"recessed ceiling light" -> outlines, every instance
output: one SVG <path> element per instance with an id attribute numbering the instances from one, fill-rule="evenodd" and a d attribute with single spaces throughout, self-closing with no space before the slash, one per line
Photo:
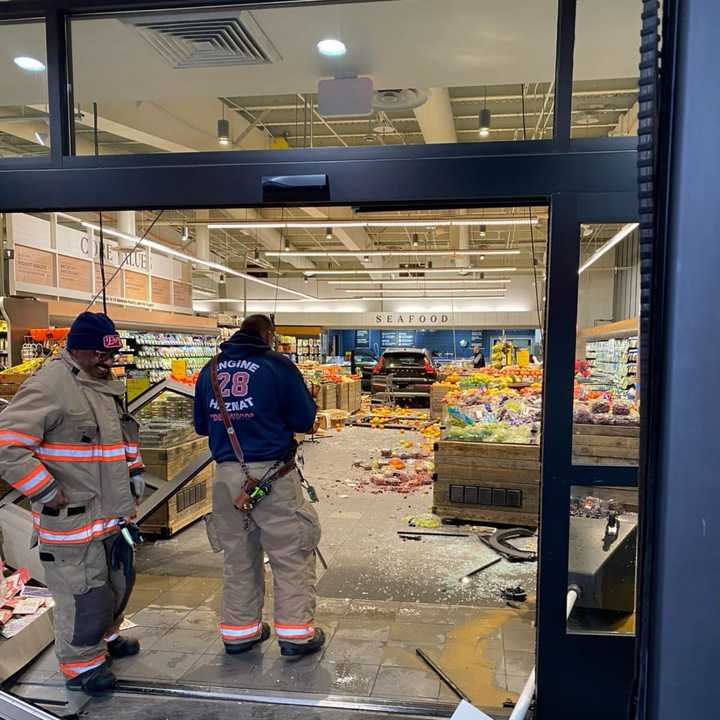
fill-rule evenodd
<path id="1" fill-rule="evenodd" d="M 345 44 L 339 40 L 330 38 L 326 38 L 317 43 L 317 49 L 320 54 L 327 57 L 341 57 L 345 55 L 347 50 Z"/>
<path id="2" fill-rule="evenodd" d="M 14 57 L 15 64 L 22 69 L 31 72 L 40 72 L 45 70 L 45 65 L 40 61 L 34 58 L 25 56 Z"/>

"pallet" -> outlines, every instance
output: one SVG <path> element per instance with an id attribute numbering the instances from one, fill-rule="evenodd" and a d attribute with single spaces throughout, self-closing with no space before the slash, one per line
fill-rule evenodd
<path id="1" fill-rule="evenodd" d="M 442 518 L 496 524 L 537 527 L 539 514 L 540 469 L 540 450 L 539 446 L 453 441 L 440 441 L 435 444 L 435 470 L 433 490 L 433 512 Z"/>
<path id="2" fill-rule="evenodd" d="M 141 531 L 150 535 L 158 535 L 164 538 L 168 538 L 210 512 L 212 508 L 212 486 L 214 475 L 214 462 L 202 471 L 185 487 L 157 508 L 140 526 Z M 207 438 L 195 437 L 194 439 L 165 448 L 142 447 L 141 452 L 147 471 L 161 480 L 167 482 L 173 479 L 182 468 L 189 462 L 207 449 Z"/>
<path id="3" fill-rule="evenodd" d="M 572 451 L 574 464 L 591 465 L 633 466 L 639 464 L 639 428 L 633 427 L 573 424 L 573 444 Z"/>

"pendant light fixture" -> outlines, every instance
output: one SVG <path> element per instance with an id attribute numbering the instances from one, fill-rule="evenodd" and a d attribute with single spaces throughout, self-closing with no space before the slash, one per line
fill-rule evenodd
<path id="1" fill-rule="evenodd" d="M 487 86 L 485 89 L 484 106 L 479 115 L 479 136 L 482 138 L 486 138 L 490 136 L 491 118 L 491 112 L 487 107 Z"/>
<path id="2" fill-rule="evenodd" d="M 230 126 L 229 122 L 225 117 L 225 104 L 221 100 L 222 110 L 222 117 L 217 122 L 217 138 L 220 145 L 226 146 L 230 144 Z"/>
<path id="3" fill-rule="evenodd" d="M 325 234 L 326 240 L 332 240 L 333 236 L 331 227 L 327 227 L 326 232 L 326 236 Z"/>
<path id="4" fill-rule="evenodd" d="M 413 239 L 412 244 L 414 248 L 417 248 L 419 245 L 418 234 L 416 233 L 413 234 Z"/>

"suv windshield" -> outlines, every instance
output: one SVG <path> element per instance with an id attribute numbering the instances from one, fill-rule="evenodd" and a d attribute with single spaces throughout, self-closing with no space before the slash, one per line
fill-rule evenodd
<path id="1" fill-rule="evenodd" d="M 392 353 L 385 353 L 384 359 L 384 363 L 389 366 L 424 366 L 425 356 L 421 353 L 414 353 L 394 352 Z"/>

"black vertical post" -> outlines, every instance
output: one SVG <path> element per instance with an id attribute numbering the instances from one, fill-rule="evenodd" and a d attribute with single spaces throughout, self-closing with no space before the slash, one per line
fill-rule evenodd
<path id="1" fill-rule="evenodd" d="M 66 30 L 67 25 L 65 11 L 52 8 L 46 13 L 46 35 L 49 119 L 51 146 L 51 159 L 53 167 L 61 167 L 63 157 L 72 154 L 74 150 L 74 142 L 71 119 L 72 115 L 70 71 L 69 66 L 71 59 L 68 55 L 69 48 Z"/>
<path id="2" fill-rule="evenodd" d="M 720 644 L 720 624 L 717 617 L 720 594 L 720 522 L 718 515 L 719 422 L 714 400 L 720 393 L 718 350 L 720 346 L 720 315 L 717 302 L 720 247 L 717 238 L 720 137 L 717 128 L 717 113 L 720 108 L 720 84 L 708 81 L 710 69 L 720 67 L 720 45 L 717 38 L 720 10 L 719 3 L 670 1 L 663 4 L 664 24 L 671 36 L 664 35 L 660 139 L 661 161 L 657 197 L 661 233 L 665 229 L 667 241 L 664 284 L 664 314 L 659 338 L 657 427 L 650 427 L 648 442 L 650 468 L 654 454 L 658 461 L 653 487 L 654 510 L 646 544 L 648 557 L 642 571 L 651 573 L 648 581 L 643 580 L 643 619 L 640 638 L 643 671 L 641 677 L 641 718 L 656 720 L 715 716 L 720 705 L 720 685 L 715 678 Z M 674 86 L 666 83 L 674 66 Z"/>
<path id="3" fill-rule="evenodd" d="M 579 256 L 579 227 L 576 195 L 559 194 L 551 197 L 546 330 L 544 354 L 541 521 L 538 590 L 537 677 L 538 717 L 543 718 L 557 716 L 557 704 L 566 691 L 560 650 L 566 633 L 565 607 L 568 571 L 569 493 L 571 472 L 572 414 Z"/>
<path id="4" fill-rule="evenodd" d="M 556 146 L 560 149 L 566 150 L 569 145 L 571 128 L 572 92 L 576 11 L 576 0 L 558 0 L 558 14 L 556 46 L 555 98 L 553 123 Z"/>

